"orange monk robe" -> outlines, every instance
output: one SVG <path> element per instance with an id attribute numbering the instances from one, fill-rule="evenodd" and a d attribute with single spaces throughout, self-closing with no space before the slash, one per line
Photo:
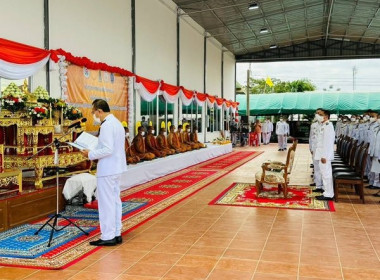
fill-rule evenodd
<path id="1" fill-rule="evenodd" d="M 174 149 L 177 152 L 186 152 L 186 149 L 183 147 L 181 145 L 178 138 L 177 134 L 175 133 L 170 132 L 168 136 L 167 140 L 169 147 L 170 148 Z"/>
<path id="2" fill-rule="evenodd" d="M 197 144 L 199 148 L 204 148 L 205 146 L 204 144 L 198 141 L 198 133 L 196 132 L 191 132 L 190 135 L 190 139 L 193 143 Z"/>
<path id="3" fill-rule="evenodd" d="M 163 151 L 160 151 L 157 147 L 156 139 L 155 138 L 153 134 L 148 134 L 145 138 L 145 143 L 147 151 L 152 153 L 157 157 L 165 157 L 166 155 L 167 154 Z"/>
<path id="4" fill-rule="evenodd" d="M 200 148 L 199 145 L 191 141 L 190 142 L 190 137 L 188 132 L 187 131 L 183 131 L 182 134 L 182 138 L 185 144 L 190 145 L 191 149 L 198 149 Z"/>
<path id="5" fill-rule="evenodd" d="M 144 138 L 140 135 L 138 135 L 133 139 L 131 148 L 132 150 L 140 159 L 145 160 L 151 160 L 155 158 L 155 155 L 152 153 L 146 151 Z"/>
<path id="6" fill-rule="evenodd" d="M 175 149 L 173 149 L 169 148 L 166 138 L 164 135 L 158 135 L 156 138 L 157 148 L 158 150 L 166 152 L 167 155 L 171 155 L 176 153 Z"/>
<path id="7" fill-rule="evenodd" d="M 180 146 L 186 150 L 187 151 L 191 151 L 192 149 L 190 145 L 186 144 L 184 140 L 183 134 L 182 132 L 178 132 L 176 133 L 180 143 Z"/>
<path id="8" fill-rule="evenodd" d="M 140 162 L 140 158 L 134 154 L 132 150 L 128 139 L 126 137 L 125 142 L 125 147 L 127 163 L 130 164 L 135 164 L 139 162 Z"/>

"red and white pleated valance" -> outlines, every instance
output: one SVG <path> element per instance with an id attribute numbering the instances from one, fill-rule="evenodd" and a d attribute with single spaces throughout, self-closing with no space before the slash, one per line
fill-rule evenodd
<path id="1" fill-rule="evenodd" d="M 48 62 L 50 55 L 50 51 L 15 42 L 1 38 L 0 39 L 0 77 L 16 80 L 17 79 L 24 79 L 34 74 L 43 67 Z"/>
<path id="2" fill-rule="evenodd" d="M 179 94 L 180 94 L 181 88 L 180 86 L 176 86 L 168 84 L 162 81 L 161 80 L 160 90 L 160 94 L 164 97 L 167 102 L 171 104 L 175 103 L 178 98 Z"/>
<path id="3" fill-rule="evenodd" d="M 154 100 L 157 96 L 159 92 L 160 88 L 160 81 L 154 81 L 144 78 L 140 76 L 136 76 L 135 87 L 135 88 L 142 98 L 144 100 L 148 102 L 150 102 Z"/>
<path id="4" fill-rule="evenodd" d="M 215 105 L 217 109 L 222 109 L 223 107 L 223 105 L 225 101 L 225 99 L 221 98 L 216 98 L 215 101 Z"/>
<path id="5" fill-rule="evenodd" d="M 185 89 L 184 87 L 181 87 L 180 94 L 181 101 L 184 106 L 188 106 L 193 102 L 194 98 L 194 95 L 197 93 L 194 91 Z"/>
<path id="6" fill-rule="evenodd" d="M 207 99 L 207 97 L 208 95 L 204 93 L 196 93 L 195 98 L 195 100 L 198 105 L 199 106 L 203 106 Z"/>

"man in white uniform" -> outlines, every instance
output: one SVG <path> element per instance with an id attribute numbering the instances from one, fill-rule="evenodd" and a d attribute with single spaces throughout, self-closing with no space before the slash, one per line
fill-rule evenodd
<path id="1" fill-rule="evenodd" d="M 113 246 L 122 243 L 121 230 L 122 206 L 120 195 L 120 186 L 121 174 L 127 170 L 125 149 L 125 134 L 124 129 L 121 123 L 114 115 L 110 113 L 110 108 L 106 101 L 97 98 L 93 103 L 92 111 L 95 122 L 101 123 L 98 141 L 98 146 L 92 151 L 85 150 L 81 152 L 91 160 L 98 159 L 97 170 L 97 193 L 99 213 L 99 218 L 101 233 L 101 239 L 95 241 L 91 241 L 89 245 L 98 246 Z"/>
<path id="2" fill-rule="evenodd" d="M 276 133 L 278 140 L 278 144 L 279 148 L 278 151 L 284 151 L 284 139 L 286 135 L 286 126 L 283 117 L 280 117 L 280 119 L 276 124 Z"/>
<path id="3" fill-rule="evenodd" d="M 319 160 L 319 164 L 323 185 L 323 194 L 315 198 L 321 200 L 332 200 L 334 196 L 333 180 L 331 162 L 334 158 L 334 151 L 335 133 L 334 128 L 331 122 L 329 122 L 330 114 L 329 110 L 321 110 L 318 114 L 320 120 L 322 120 L 321 123 L 320 133 L 318 134 L 317 147 L 315 153 L 315 159 Z"/>
<path id="4" fill-rule="evenodd" d="M 371 112 L 370 115 L 370 121 L 366 135 L 365 143 L 369 143 L 368 155 L 367 158 L 366 165 L 365 174 L 368 178 L 369 182 L 369 186 L 367 187 L 373 187 L 374 182 L 376 178 L 376 174 L 372 172 L 371 173 L 372 165 L 372 158 L 374 154 L 375 148 L 375 142 L 376 134 L 379 128 L 378 116 L 378 112 Z"/>
<path id="5" fill-rule="evenodd" d="M 273 131 L 273 123 L 271 122 L 269 116 L 263 124 L 262 129 L 262 136 L 263 144 L 266 145 L 270 143 L 271 134 Z"/>
<path id="6" fill-rule="evenodd" d="M 321 120 L 318 113 L 323 110 L 320 108 L 316 110 L 315 117 L 310 129 L 309 144 L 310 151 L 312 155 L 314 171 L 314 183 L 310 184 L 310 186 L 316 186 L 316 190 L 313 191 L 317 192 L 323 190 L 323 184 L 319 166 L 319 160 L 315 160 L 315 152 L 317 147 L 317 143 L 321 127 Z"/>
<path id="7" fill-rule="evenodd" d="M 290 131 L 289 125 L 286 121 L 286 119 L 284 119 L 285 131 L 285 133 L 283 141 L 283 150 L 286 150 L 287 148 L 287 142 Z"/>

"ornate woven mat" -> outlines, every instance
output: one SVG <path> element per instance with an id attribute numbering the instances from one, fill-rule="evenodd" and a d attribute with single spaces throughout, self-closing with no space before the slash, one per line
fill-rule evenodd
<path id="1" fill-rule="evenodd" d="M 329 211 L 335 211 L 333 201 L 320 201 L 314 198 L 317 194 L 312 192 L 312 188 L 305 186 L 288 186 L 288 196 L 285 200 L 282 193 L 279 194 L 277 187 L 273 186 L 265 187 L 263 191 L 257 197 L 255 185 L 248 183 L 234 183 L 225 190 L 212 201 L 209 204 L 214 205 L 241 206 L 256 207 L 287 208 L 290 209 L 316 210 Z"/>

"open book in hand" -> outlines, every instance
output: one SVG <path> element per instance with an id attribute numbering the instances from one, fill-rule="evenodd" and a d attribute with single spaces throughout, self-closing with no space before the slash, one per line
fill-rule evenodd
<path id="1" fill-rule="evenodd" d="M 97 147 L 98 143 L 98 139 L 97 137 L 85 132 L 82 132 L 78 138 L 73 142 L 66 142 L 70 145 L 78 149 L 83 150 L 93 150 Z"/>

